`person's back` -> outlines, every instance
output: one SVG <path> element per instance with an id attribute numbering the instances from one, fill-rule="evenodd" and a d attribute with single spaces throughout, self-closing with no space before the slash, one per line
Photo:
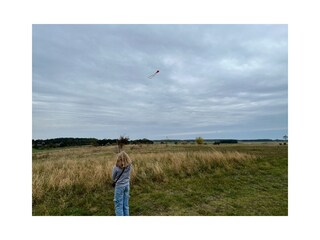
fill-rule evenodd
<path id="1" fill-rule="evenodd" d="M 112 176 L 113 181 L 116 181 L 117 179 L 116 186 L 122 186 L 122 187 L 129 184 L 130 182 L 131 164 L 131 162 L 124 170 L 122 174 L 122 171 L 123 169 L 117 166 L 115 166 L 113 167 Z M 120 179 L 119 177 L 120 175 Z"/>
<path id="2" fill-rule="evenodd" d="M 118 154 L 117 159 L 116 165 L 113 167 L 112 174 L 112 180 L 116 182 L 115 187 L 114 198 L 115 212 L 116 216 L 129 216 L 129 204 L 130 182 L 130 176 L 132 168 L 132 162 L 128 154 L 123 151 Z"/>

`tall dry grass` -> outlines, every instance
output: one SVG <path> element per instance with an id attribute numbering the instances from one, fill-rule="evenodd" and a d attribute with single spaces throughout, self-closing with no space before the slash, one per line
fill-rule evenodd
<path id="1" fill-rule="evenodd" d="M 78 186 L 85 191 L 94 189 L 100 187 L 110 187 L 112 169 L 115 163 L 115 157 L 114 148 L 79 148 L 33 153 L 32 180 L 32 192 L 34 200 L 41 199 L 47 191 L 68 189 L 73 187 Z M 168 181 L 170 176 L 181 175 L 189 175 L 215 168 L 219 168 L 230 169 L 234 167 L 242 166 L 255 159 L 255 156 L 234 151 L 230 152 L 222 152 L 212 150 L 206 151 L 189 152 L 187 151 L 175 152 L 137 152 L 133 151 L 128 153 L 133 160 L 133 170 L 131 176 L 132 183 L 137 183 L 145 181 Z"/>

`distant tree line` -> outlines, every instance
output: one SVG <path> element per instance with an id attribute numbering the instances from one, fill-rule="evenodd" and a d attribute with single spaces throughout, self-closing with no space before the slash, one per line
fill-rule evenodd
<path id="1" fill-rule="evenodd" d="M 128 141 L 132 144 L 153 144 L 154 142 L 145 138 L 141 139 Z"/>
<path id="2" fill-rule="evenodd" d="M 43 139 L 36 140 L 32 140 L 32 147 L 35 148 L 55 148 L 60 147 L 77 146 L 90 145 L 94 145 L 97 143 L 97 139 L 93 138 L 54 138 L 56 139 L 51 139 L 41 140 Z"/>
<path id="3" fill-rule="evenodd" d="M 119 139 L 104 139 L 100 140 L 95 138 L 56 138 L 54 139 L 48 139 L 44 140 L 40 139 L 36 140 L 32 139 L 32 147 L 36 149 L 55 148 L 63 147 L 82 146 L 86 145 L 97 146 L 116 145 L 119 143 Z M 120 142 L 124 144 L 122 145 L 129 144 L 153 144 L 153 141 L 147 139 L 129 140 L 129 138 L 125 139 L 127 140 Z"/>
<path id="4" fill-rule="evenodd" d="M 238 140 L 230 139 L 226 139 L 222 140 L 219 140 L 214 142 L 214 144 L 234 144 L 238 143 Z"/>

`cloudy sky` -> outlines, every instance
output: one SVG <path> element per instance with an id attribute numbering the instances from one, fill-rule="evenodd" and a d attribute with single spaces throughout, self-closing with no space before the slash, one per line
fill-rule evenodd
<path id="1" fill-rule="evenodd" d="M 33 139 L 43 139 L 61 137 L 77 137 L 114 138 L 124 135 L 132 139 L 146 138 L 151 139 L 192 139 L 198 136 L 205 138 L 225 138 L 248 139 L 264 138 L 281 139 L 288 131 L 288 25 L 33 25 L 32 42 L 32 105 Z M 152 80 L 147 77 L 157 70 L 161 71 Z"/>

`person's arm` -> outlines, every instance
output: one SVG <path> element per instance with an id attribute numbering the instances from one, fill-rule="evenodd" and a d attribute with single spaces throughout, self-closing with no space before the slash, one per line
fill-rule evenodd
<path id="1" fill-rule="evenodd" d="M 116 166 L 114 166 L 112 172 L 112 180 L 115 181 L 116 180 L 117 172 Z"/>

